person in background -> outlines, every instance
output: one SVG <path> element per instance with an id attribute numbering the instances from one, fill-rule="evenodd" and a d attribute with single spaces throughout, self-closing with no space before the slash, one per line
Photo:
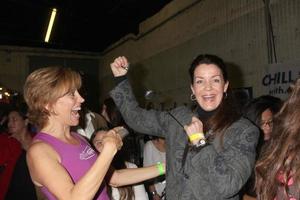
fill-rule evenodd
<path id="1" fill-rule="evenodd" d="M 77 132 L 89 140 L 91 139 L 91 137 L 95 131 L 96 130 L 102 127 L 106 127 L 108 126 L 105 118 L 97 113 L 90 110 L 84 105 L 83 105 L 81 110 L 79 111 L 81 116 L 80 118 L 79 125 L 75 127 L 75 131 Z"/>
<path id="2" fill-rule="evenodd" d="M 121 126 L 125 128 L 129 133 L 127 137 L 125 139 L 127 146 L 128 144 L 126 151 L 128 155 L 127 160 L 139 166 L 141 166 L 139 158 L 139 154 L 138 154 L 141 150 L 137 144 L 136 140 L 138 136 L 125 122 L 113 99 L 110 96 L 103 101 L 102 107 L 101 114 L 106 120 L 108 128 L 112 128 L 117 126 Z"/>
<path id="3" fill-rule="evenodd" d="M 166 152 L 165 139 L 160 137 L 152 136 L 151 135 L 151 140 L 147 141 L 144 147 L 143 156 L 143 166 L 149 166 L 159 162 L 166 162 Z M 153 200 L 160 200 L 164 194 L 165 186 L 166 185 L 165 176 L 162 176 L 148 181 L 148 190 L 151 195 Z"/>
<path id="4" fill-rule="evenodd" d="M 22 149 L 21 152 L 20 156 L 18 158 L 14 167 L 14 169 L 10 182 L 8 190 L 6 195 L 5 200 L 11 200 L 28 199 L 33 200 L 42 199 L 45 197 L 39 192 L 41 192 L 37 187 L 36 189 L 31 179 L 26 161 L 26 153 L 24 149 Z"/>
<path id="5" fill-rule="evenodd" d="M 26 141 L 25 134 L 28 134 L 27 125 L 24 121 L 26 120 L 26 107 L 22 106 L 21 108 L 9 105 L 6 105 L 6 107 L 3 111 L 3 116 L 5 119 L 9 119 L 9 129 L 11 134 L 8 134 L 6 125 L 0 132 L 0 199 L 10 200 L 27 199 L 36 200 L 37 196 L 34 185 L 31 180 L 28 168 L 26 164 L 26 152 L 20 141 Z M 13 121 L 12 118 L 16 118 Z"/>
<path id="6" fill-rule="evenodd" d="M 273 122 L 273 118 L 275 114 L 279 111 L 282 104 L 281 99 L 270 95 L 264 95 L 253 99 L 247 103 L 243 110 L 243 116 L 253 122 L 260 129 L 260 133 L 259 141 L 257 147 L 257 154 L 256 158 L 257 160 L 264 146 L 268 146 L 268 142 L 272 136 Z M 242 190 L 241 195 L 245 199 L 255 199 L 256 195 L 254 186 L 255 184 L 255 174 L 253 169 L 251 176 L 244 187 L 243 192 Z"/>
<path id="7" fill-rule="evenodd" d="M 204 199 L 208 200 L 225 199 L 235 200 L 239 199 L 238 193 L 249 177 L 254 166 L 256 153 L 256 147 L 259 134 L 258 128 L 238 113 L 235 102 L 233 101 L 227 74 L 226 67 L 222 59 L 214 55 L 201 54 L 194 59 L 189 70 L 191 81 L 191 100 L 195 101 L 197 105 L 196 110 L 191 110 L 186 107 L 179 107 L 169 111 L 146 110 L 139 107 L 126 76 L 129 66 L 127 58 L 123 56 L 116 58 L 111 64 L 111 69 L 117 83 L 115 88 L 110 93 L 127 124 L 136 131 L 147 134 L 166 138 L 166 159 L 167 163 L 166 186 L 166 199 L 177 200 L 200 200 Z"/>
<path id="8" fill-rule="evenodd" d="M 270 139 L 273 125 L 273 116 L 279 111 L 282 104 L 282 103 L 281 99 L 270 95 L 263 95 L 252 100 L 247 104 L 243 111 L 243 115 L 251 121 L 261 129 L 263 134 L 263 140 L 266 141 Z"/>
<path id="9" fill-rule="evenodd" d="M 108 200 L 109 198 L 106 191 L 107 183 L 116 187 L 139 182 L 155 177 L 164 172 L 164 165 L 160 166 L 159 171 L 157 166 L 139 169 L 110 170 L 107 182 L 104 179 L 110 167 L 111 161 L 118 150 L 122 145 L 121 137 L 117 134 L 119 127 L 112 129 L 102 138 L 101 143 L 97 143 L 96 147 L 101 153 L 97 154 L 93 149 L 86 139 L 77 133 L 71 131 L 70 128 L 78 125 L 80 116 L 79 111 L 84 100 L 81 96 L 78 91 L 81 85 L 81 77 L 77 72 L 65 67 L 44 67 L 33 72 L 27 77 L 24 88 L 24 98 L 29 108 L 28 113 L 28 117 L 31 122 L 36 125 L 39 131 L 33 140 L 27 152 L 27 162 L 31 177 L 35 185 L 42 188 L 42 190 L 49 200 L 60 199 L 84 200 L 89 199 Z"/>
<path id="10" fill-rule="evenodd" d="M 122 117 L 122 116 L 114 102 L 112 98 L 111 99 L 110 97 L 105 99 L 102 105 L 101 115 L 104 117 L 108 125 L 108 127 L 123 126 L 124 126 L 127 128 L 128 128 Z"/>
<path id="11" fill-rule="evenodd" d="M 108 189 L 108 193 L 111 199 L 112 200 L 148 200 L 148 196 L 144 186 L 142 183 L 120 187 L 109 187 Z M 137 165 L 133 163 L 128 161 L 130 158 L 130 151 L 128 151 L 130 143 L 128 143 L 127 138 L 127 136 L 123 137 L 123 145 L 122 147 L 115 156 L 111 164 L 113 168 L 119 170 L 129 168 L 137 168 Z M 108 129 L 106 128 L 101 128 L 97 130 L 96 129 L 94 136 L 98 135 L 98 142 L 100 141 L 101 143 L 101 137 L 104 137 L 106 133 L 107 135 Z M 92 137 L 92 142 L 95 146 L 97 142 L 94 138 L 93 139 Z"/>
<path id="12" fill-rule="evenodd" d="M 30 132 L 30 125 L 27 116 L 27 107 L 25 103 L 18 107 L 20 108 L 15 107 L 10 110 L 8 114 L 8 132 L 11 136 L 15 138 L 21 143 L 24 150 L 28 149 L 31 142 L 32 141 L 33 133 Z"/>
<path id="13" fill-rule="evenodd" d="M 300 198 L 300 139 L 300 84 L 300 78 L 298 78 L 292 86 L 292 90 L 288 98 L 284 103 L 281 109 L 273 120 L 274 120 L 274 125 L 271 138 L 268 144 L 262 153 L 261 157 L 258 160 L 255 168 L 256 174 L 256 181 L 255 188 L 256 186 L 257 199 L 262 200 L 294 200 Z"/>
<path id="14" fill-rule="evenodd" d="M 5 197 L 9 188 L 13 174 L 16 163 L 22 152 L 22 148 L 20 143 L 14 138 L 3 132 L 1 132 L 0 135 L 0 199 L 5 199 Z"/>
<path id="15" fill-rule="evenodd" d="M 131 129 L 127 125 L 123 119 L 122 116 L 114 102 L 112 98 L 109 97 L 104 100 L 101 113 L 107 121 L 108 127 L 112 128 L 118 126 L 122 126 L 127 130 L 129 135 L 123 138 L 123 146 L 121 150 L 117 154 L 112 162 L 112 166 L 116 169 L 133 168 L 137 168 L 137 164 L 136 152 L 139 150 L 135 147 L 138 146 L 134 144 L 134 136 Z M 141 183 L 137 185 L 120 188 L 111 187 L 113 196 L 115 200 L 119 200 L 118 196 L 124 196 L 124 194 L 128 193 L 132 194 L 127 197 L 131 198 L 135 197 L 135 199 L 144 199 L 148 200 L 148 196 L 146 192 L 144 184 Z"/>
<path id="16" fill-rule="evenodd" d="M 85 137 L 89 141 L 94 132 L 99 128 L 103 127 L 107 127 L 107 123 L 105 118 L 101 115 L 96 112 L 92 111 L 86 103 L 84 103 L 81 108 L 79 112 L 80 116 L 80 118 L 78 126 L 74 127 L 71 129 Z M 83 80 L 82 85 L 83 85 L 80 89 L 79 93 L 83 96 L 83 98 L 87 97 L 87 89 L 85 83 L 85 78 L 88 78 L 83 76 L 82 79 Z"/>
<path id="17" fill-rule="evenodd" d="M 27 116 L 27 112 L 28 108 L 25 102 L 20 103 L 16 104 L 9 109 L 8 118 L 8 133 L 19 141 L 21 145 L 23 150 L 17 163 L 16 168 L 14 172 L 14 176 L 12 177 L 11 188 L 15 188 L 10 190 L 10 197 L 6 197 L 12 199 L 17 199 L 27 196 L 31 193 L 35 196 L 35 193 L 31 192 L 33 184 L 30 178 L 29 171 L 26 162 L 26 152 L 28 149 L 36 132 L 32 131 L 36 128 L 30 124 Z M 39 188 L 35 187 L 38 199 L 45 199 L 45 197 Z M 28 194 L 15 191 L 21 191 L 22 189 L 25 193 L 27 189 Z"/>

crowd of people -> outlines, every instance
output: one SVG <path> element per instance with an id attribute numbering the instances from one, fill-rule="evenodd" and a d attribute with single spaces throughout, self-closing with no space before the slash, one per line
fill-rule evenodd
<path id="1" fill-rule="evenodd" d="M 231 89 L 226 64 L 219 56 L 207 54 L 200 54 L 192 61 L 188 70 L 190 81 L 192 107 L 184 105 L 170 110 L 145 109 L 138 104 L 127 76 L 129 70 L 129 61 L 123 55 L 114 59 L 110 66 L 116 84 L 110 92 L 110 97 L 105 99 L 99 112 L 90 110 L 80 93 L 82 82 L 80 74 L 70 68 L 58 67 L 47 67 L 36 70 L 27 77 L 24 87 L 24 102 L 1 113 L 0 155 L 0 199 L 51 199 L 148 200 L 183 200 L 256 199 L 263 200 L 300 199 L 300 143 L 298 139 L 300 132 L 300 78 L 291 85 L 289 97 L 285 101 L 266 94 L 250 100 L 241 110 Z M 145 142 L 143 149 L 134 147 L 138 143 L 133 136 L 138 133 L 149 135 L 150 140 Z M 136 156 L 136 151 L 142 152 L 142 164 Z"/>

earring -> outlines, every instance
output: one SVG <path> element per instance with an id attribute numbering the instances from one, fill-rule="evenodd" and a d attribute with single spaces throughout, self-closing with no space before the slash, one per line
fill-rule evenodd
<path id="1" fill-rule="evenodd" d="M 193 92 L 190 96 L 191 101 L 195 101 L 196 99 L 195 93 L 194 95 Z"/>
<path id="2" fill-rule="evenodd" d="M 223 96 L 225 100 L 227 97 L 227 92 L 224 92 Z"/>

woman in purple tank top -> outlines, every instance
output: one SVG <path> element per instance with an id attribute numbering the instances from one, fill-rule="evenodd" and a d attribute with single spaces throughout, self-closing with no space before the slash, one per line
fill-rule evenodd
<path id="1" fill-rule="evenodd" d="M 115 187 L 137 183 L 157 176 L 163 174 L 165 170 L 165 165 L 159 164 L 145 168 L 114 170 L 110 168 L 111 162 L 118 149 L 122 147 L 122 141 L 120 135 L 116 133 L 120 127 L 115 128 L 109 131 L 102 140 L 101 147 L 101 154 L 98 155 L 86 140 L 78 134 L 70 131 L 70 127 L 78 125 L 79 121 L 79 111 L 84 100 L 77 91 L 81 85 L 81 78 L 78 73 L 68 68 L 56 67 L 47 67 L 35 71 L 29 75 L 26 81 L 24 89 L 24 96 L 29 108 L 28 114 L 29 120 L 37 126 L 39 130 L 28 150 L 27 155 L 27 161 L 32 179 L 35 185 L 40 186 L 48 199 L 69 199 L 73 200 L 82 199 L 86 200 L 90 199 L 109 200 L 106 190 L 106 182 Z"/>

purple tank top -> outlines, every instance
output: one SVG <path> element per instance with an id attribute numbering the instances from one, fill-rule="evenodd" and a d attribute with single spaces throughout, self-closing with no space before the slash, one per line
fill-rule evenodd
<path id="1" fill-rule="evenodd" d="M 80 141 L 80 145 L 74 145 L 68 144 L 48 134 L 40 132 L 33 138 L 35 139 L 43 141 L 49 144 L 59 154 L 61 159 L 61 163 L 65 168 L 67 170 L 73 181 L 75 183 L 86 173 L 96 160 L 98 155 L 91 147 L 88 142 L 79 135 L 75 133 L 71 134 Z M 94 199 L 101 200 L 109 200 L 106 189 L 105 183 L 103 182 L 100 187 Z M 55 196 L 50 192 L 49 192 L 47 188 L 43 186 L 42 191 L 46 196 L 50 200 L 56 200 Z"/>

